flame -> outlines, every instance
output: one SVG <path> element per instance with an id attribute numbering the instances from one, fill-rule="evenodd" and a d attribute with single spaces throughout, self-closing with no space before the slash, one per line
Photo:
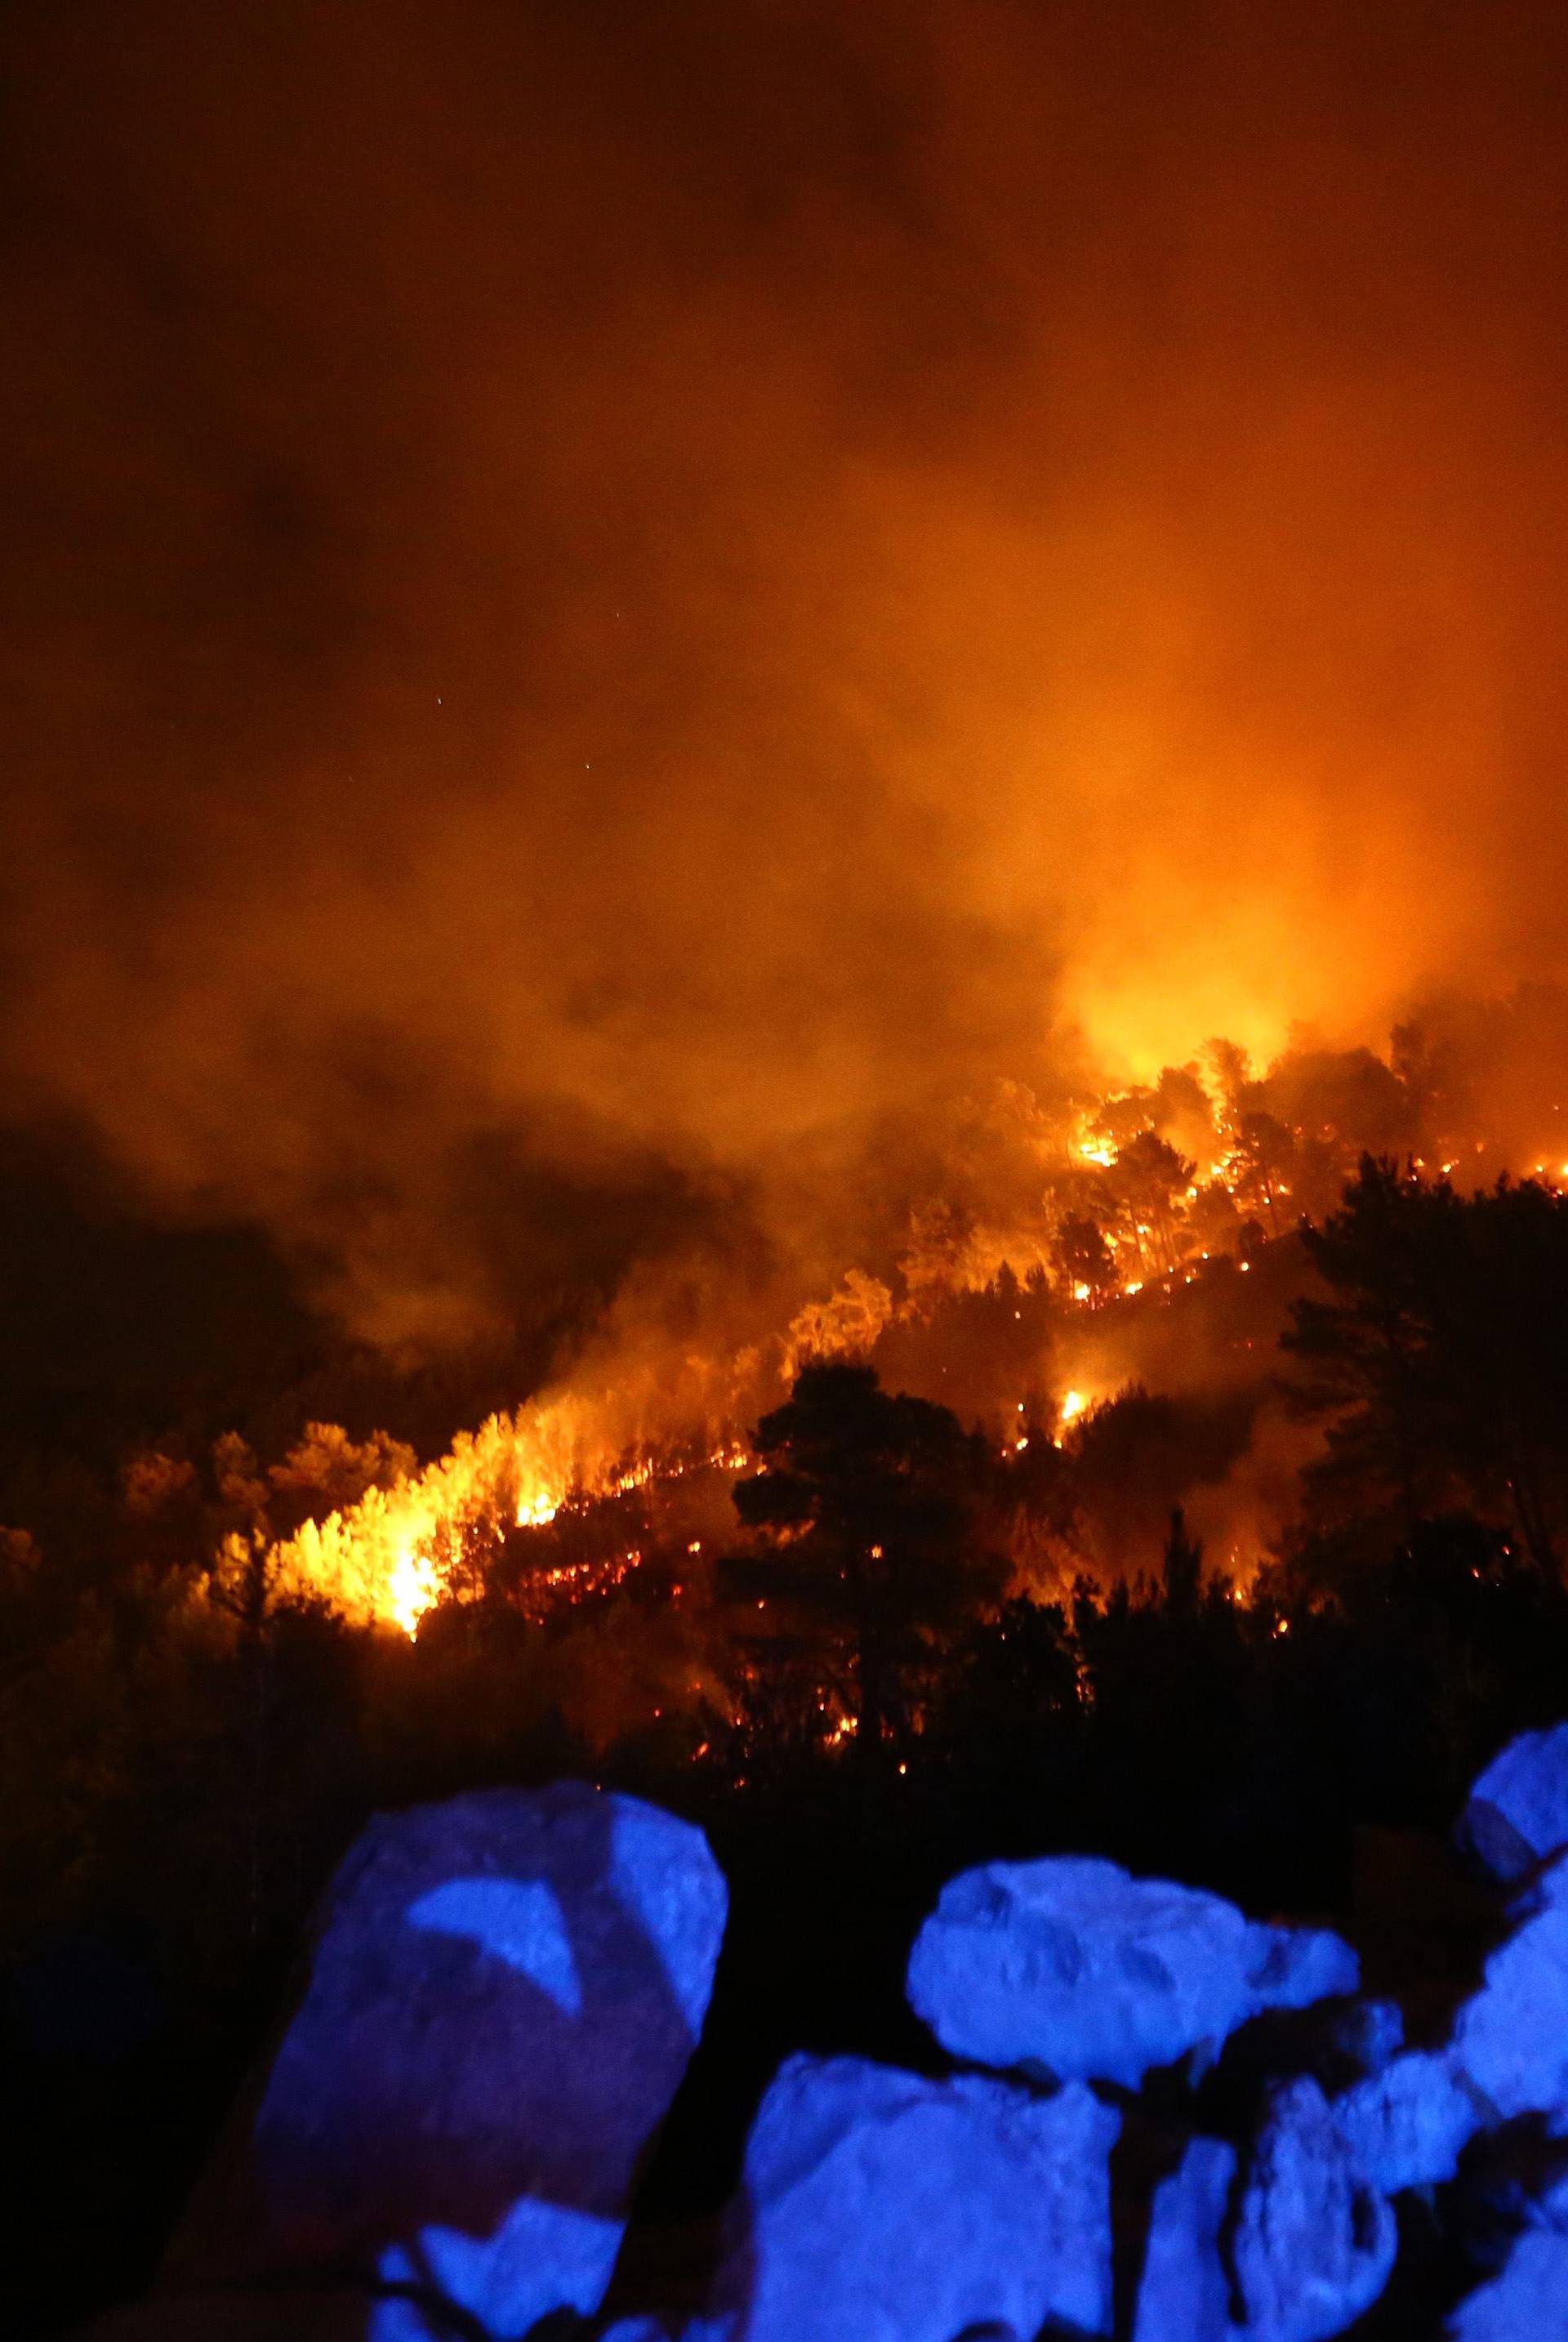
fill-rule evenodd
<path id="1" fill-rule="evenodd" d="M 433 1563 L 428 1556 L 406 1549 L 396 1557 L 388 1583 L 386 1608 L 391 1619 L 411 1640 L 416 1636 L 419 1621 L 439 1598 L 439 1581 Z"/>
<path id="2" fill-rule="evenodd" d="M 278 1593 L 323 1598 L 355 1624 L 389 1624 L 413 1638 L 420 1622 L 466 1566 L 480 1565 L 510 1527 L 544 1528 L 566 1507 L 631 1493 L 656 1478 L 678 1478 L 691 1466 L 677 1456 L 656 1463 L 648 1457 L 619 1469 L 600 1414 L 586 1401 L 566 1396 L 525 1413 L 493 1416 L 475 1433 L 460 1435 L 446 1456 L 389 1488 L 373 1487 L 359 1500 L 272 1546 L 266 1557 L 269 1581 Z M 704 1459 L 714 1469 L 737 1472 L 749 1462 L 745 1447 L 732 1440 L 715 1448 Z M 570 1569 L 545 1573 L 546 1581 L 569 1589 L 577 1580 Z M 621 1575 L 642 1560 L 636 1554 L 619 1557 Z"/>
<path id="3" fill-rule="evenodd" d="M 724 1356 L 685 1356 L 673 1381 L 648 1371 L 634 1402 L 628 1377 L 618 1394 L 563 1394 L 517 1413 L 496 1415 L 425 1469 L 407 1472 L 265 1551 L 269 1581 L 279 1592 L 312 1595 L 357 1623 L 381 1623 L 412 1637 L 434 1606 L 465 1581 L 475 1585 L 509 1534 L 546 1529 L 564 1512 L 632 1495 L 694 1470 L 741 1472 L 752 1459 L 728 1428 L 691 1429 L 752 1420 L 772 1401 L 766 1376 L 786 1385 L 805 1359 L 867 1356 L 888 1326 L 919 1318 L 943 1296 L 988 1287 L 1004 1265 L 1029 1286 L 1094 1313 L 1148 1293 L 1137 1321 L 1219 1269 L 1249 1276 L 1263 1248 L 1288 1231 L 1275 1204 L 1293 1194 L 1282 1163 L 1260 1164 L 1254 1140 L 1244 1143 L 1233 1089 L 1200 1079 L 1197 1059 L 1180 1068 L 1187 1088 L 1160 1120 L 1154 1094 L 1127 1090 L 1051 1111 L 1025 1093 L 1008 1091 L 1009 1130 L 1030 1148 L 1034 1201 L 955 1212 L 937 1194 L 913 1209 L 907 1243 L 887 1283 L 849 1267 L 822 1302 L 801 1308 L 768 1346 Z M 526 1586 L 528 1603 L 578 1602 L 614 1586 L 643 1564 L 640 1549 L 624 1546 L 624 1523 L 607 1524 L 602 1554 L 556 1567 L 554 1547 L 543 1547 Z M 1056 1443 L 1110 1386 L 1101 1348 L 1066 1362 L 1094 1385 L 1065 1391 L 1047 1438 Z M 1273 1127 L 1294 1162 L 1341 1135 L 1314 1114 L 1303 1126 L 1283 1104 Z M 1086 1276 L 1074 1240 L 1064 1256 L 1062 1233 L 1069 1216 L 1087 1216 L 1103 1247 Z M 685 1439 L 684 1447 L 650 1448 L 644 1442 L 648 1416 Z M 1005 1432 L 1003 1457 L 1024 1456 L 1031 1432 L 1019 1421 Z M 1170 1129 L 1164 1156 L 1140 1144 Z M 1459 1158 L 1434 1146 L 1446 1177 Z M 1247 1257 L 1238 1257 L 1237 1242 L 1248 1221 Z M 1546 1154 L 1535 1172 L 1551 1184 Z"/>

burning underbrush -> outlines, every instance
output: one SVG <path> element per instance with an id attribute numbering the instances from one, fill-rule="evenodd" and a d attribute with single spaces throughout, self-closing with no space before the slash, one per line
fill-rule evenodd
<path id="1" fill-rule="evenodd" d="M 747 1464 L 746 1433 L 809 1359 L 865 1359 L 887 1386 L 940 1402 L 984 1432 L 1000 1466 L 992 1499 L 995 1537 L 1023 1587 L 1061 1590 L 1082 1572 L 1107 1584 L 1156 1563 L 1174 1506 L 1184 1506 L 1216 1561 L 1246 1584 L 1289 1534 L 1301 1473 L 1322 1441 L 1280 1397 L 1278 1342 L 1313 1275 L 1298 1231 L 1330 1216 L 1363 1155 L 1400 1164 L 1412 1179 L 1471 1190 L 1510 1172 L 1553 1185 L 1564 1139 L 1556 1089 L 1563 1020 L 1556 996 L 1523 994 L 1496 1009 L 1443 1007 L 1396 1031 L 1387 1055 L 1295 1046 L 1262 1072 L 1223 1040 L 1145 1085 L 1047 1100 L 1015 1084 L 951 1108 L 929 1184 L 829 1290 L 801 1301 L 788 1318 L 716 1336 L 710 1353 L 642 1334 L 634 1352 L 614 1319 L 555 1392 L 488 1421 L 423 1466 L 406 1451 L 314 1424 L 281 1466 L 218 1464 L 221 1572 L 263 1568 L 277 1593 L 323 1600 L 349 1619 L 414 1632 L 434 1607 L 498 1589 L 530 1616 L 602 1599 L 646 1567 L 654 1545 L 712 1546 L 734 1534 L 723 1495 Z M 160 1479 L 189 1467 L 155 1452 L 130 1466 L 150 1514 Z M 627 1515 L 632 1494 L 669 1519 L 666 1531 Z"/>
<path id="2" fill-rule="evenodd" d="M 862 1257 L 814 1295 L 775 1283 L 764 1315 L 718 1311 L 710 1338 L 689 1306 L 681 1332 L 615 1311 L 554 1386 L 424 1459 L 389 1433 L 310 1420 L 274 1461 L 233 1432 L 198 1447 L 181 1436 L 139 1448 L 125 1463 L 115 1546 L 131 1567 L 206 1569 L 212 1592 L 235 1612 L 288 1602 L 414 1638 L 447 1614 L 559 1627 L 609 1615 L 617 1606 L 715 1614 L 714 1564 L 756 1546 L 734 1501 L 757 1468 L 753 1433 L 812 1361 L 863 1362 L 888 1391 L 944 1408 L 975 1436 L 984 1461 L 970 1526 L 1011 1594 L 1064 1602 L 1081 1580 L 1106 1588 L 1158 1573 L 1178 1508 L 1214 1572 L 1243 1593 L 1291 1560 L 1316 1520 L 1393 1504 L 1363 1473 L 1343 1498 L 1343 1406 L 1302 1405 L 1280 1344 L 1326 1293 L 1317 1230 L 1332 1223 L 1363 1157 L 1381 1159 L 1409 1194 L 1452 1200 L 1515 1174 L 1544 1199 L 1556 1196 L 1562 1001 L 1531 993 L 1493 1010 L 1447 1008 L 1396 1031 L 1387 1055 L 1296 1046 L 1262 1072 L 1223 1041 L 1142 1086 L 1046 1098 L 1014 1084 L 952 1107 L 913 1192 L 869 1235 Z M 1509 1475 L 1478 1470 L 1463 1485 L 1428 1489 L 1426 1509 L 1475 1503 L 1495 1525 L 1518 1528 Z M 48 1526 L 23 1517 L 12 1543 L 49 1556 Z M 1391 1219 L 1379 1236 L 1392 1274 L 1403 1242 Z"/>

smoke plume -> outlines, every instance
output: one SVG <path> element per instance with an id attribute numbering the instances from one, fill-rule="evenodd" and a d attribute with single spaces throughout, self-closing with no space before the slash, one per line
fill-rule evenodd
<path id="1" fill-rule="evenodd" d="M 1568 821 L 1557 772 L 1568 688 L 1556 636 L 1568 555 L 1562 161 L 1568 31 L 1557 6 L 1139 5 L 502 5 L 502 0 L 157 0 L 61 8 L 19 0 L 4 20 L 5 351 L 0 393 L 8 779 L 0 816 L 6 1115 L 85 1127 L 158 1213 L 259 1223 L 317 1297 L 388 1346 L 439 1346 L 511 1312 L 564 1329 L 664 1263 L 702 1291 L 841 1269 L 882 1198 L 913 1177 L 939 1103 L 1008 1078 L 1060 1092 L 1094 1059 L 1143 1075 L 1222 1031 L 1266 1054 L 1294 1027 L 1375 1041 L 1405 1000 L 1439 984 L 1483 992 L 1560 970 Z"/>

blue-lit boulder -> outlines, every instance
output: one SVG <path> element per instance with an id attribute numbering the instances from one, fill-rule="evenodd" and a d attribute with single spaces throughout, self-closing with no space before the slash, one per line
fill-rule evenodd
<path id="1" fill-rule="evenodd" d="M 1402 2055 L 1334 2099 L 1333 2111 L 1361 2168 L 1383 2193 L 1446 2182 L 1454 2175 L 1463 2148 L 1481 2126 L 1487 2110 L 1447 2054 L 1413 2050 Z"/>
<path id="2" fill-rule="evenodd" d="M 1476 1779 L 1461 1818 L 1458 1836 L 1468 1852 L 1490 1876 L 1504 1885 L 1515 1883 L 1543 1859 L 1568 1846 L 1568 1723 L 1525 1733 L 1510 1741 Z"/>
<path id="3" fill-rule="evenodd" d="M 205 2256 L 225 2275 L 355 2271 L 377 2291 L 376 2342 L 417 2342 L 441 2328 L 436 2307 L 455 2305 L 472 2334 L 514 2336 L 556 2307 L 588 2312 L 602 2299 L 616 2254 L 635 2167 L 682 2077 L 704 2020 L 726 1913 L 726 1888 L 700 1831 L 649 1806 L 574 1782 L 534 1791 L 490 1790 L 375 1819 L 344 1863 L 325 1899 L 306 1993 L 277 2054 L 246 2141 L 246 2189 L 239 2231 Z"/>
<path id="4" fill-rule="evenodd" d="M 1363 2169 L 1316 2082 L 1303 2077 L 1273 2091 L 1243 2178 L 1230 2251 L 1247 2342 L 1322 2342 L 1343 2332 L 1379 2297 L 1386 2285 L 1398 2250 L 1393 2209 Z"/>
<path id="5" fill-rule="evenodd" d="M 1497 2118 L 1568 2109 L 1568 1854 L 1557 1856 L 1515 1901 L 1509 1911 L 1510 1934 L 1486 1959 L 1481 1987 L 1457 2011 L 1449 2052 L 1456 2070 L 1481 2094 Z"/>
<path id="6" fill-rule="evenodd" d="M 1221 2140 L 1195 2137 L 1189 2141 L 1176 2170 L 1159 2183 L 1154 2191 L 1144 2260 L 1138 2286 L 1133 2342 L 1232 2342 L 1231 2285 L 1221 2246 L 1237 2162 L 1234 2149 Z"/>
<path id="7" fill-rule="evenodd" d="M 1555 2342 L 1555 2338 L 1568 2334 L 1568 2237 L 1548 2230 L 1533 2230 L 1519 2236 L 1500 2275 L 1468 2297 L 1452 2315 L 1443 2331 L 1451 2342 Z"/>
<path id="8" fill-rule="evenodd" d="M 1360 1997 L 1349 2001 L 1325 2004 L 1307 2046 L 1307 2057 L 1301 2069 L 1310 2070 L 1327 2090 L 1333 2086 L 1329 2077 L 1363 2079 L 1385 2070 L 1404 2048 L 1404 2018 L 1398 2002 Z M 1282 2022 L 1311 2023 L 1310 2019 L 1296 2018 Z"/>
<path id="9" fill-rule="evenodd" d="M 1533 2227 L 1568 2236 L 1568 2138 L 1540 2116 L 1530 2116 L 1502 2125 L 1477 2141 L 1444 2205 L 1448 2226 L 1470 2266 L 1493 2273 L 1502 2270 L 1519 2234 Z"/>
<path id="10" fill-rule="evenodd" d="M 970 2328 L 1033 2338 L 1053 2318 L 1088 2336 L 1110 2333 L 1112 2301 L 1109 2156 L 1120 2118 L 1078 2085 L 1043 2097 L 982 2076 L 933 2080 L 854 2058 L 794 2057 L 784 2065 L 764 2097 L 747 2146 L 742 2194 L 731 2214 L 714 2307 L 747 2342 L 818 2342 L 841 2335 L 861 2342 L 949 2342 Z"/>
<path id="11" fill-rule="evenodd" d="M 1255 1924 L 1217 1896 L 1162 1880 L 1135 1878 L 1114 1863 L 1092 1858 L 1055 1857 L 1023 1863 L 988 1865 L 951 1880 L 919 1935 L 909 1964 L 908 1995 L 912 2007 L 952 2054 L 997 2067 L 1028 2067 L 1064 2079 L 1102 2079 L 1136 2087 L 1146 2072 L 1201 2048 L 1212 2051 L 1242 2023 L 1267 2008 L 1301 2007 L 1330 1995 L 1353 1993 L 1360 1979 L 1356 1955 L 1332 1933 Z"/>

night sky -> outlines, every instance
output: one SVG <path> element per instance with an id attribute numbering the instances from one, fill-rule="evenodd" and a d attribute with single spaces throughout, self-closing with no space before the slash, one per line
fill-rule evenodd
<path id="1" fill-rule="evenodd" d="M 660 1265 L 833 1260 L 934 1100 L 1010 1076 L 1050 1088 L 1094 1056 L 1142 1071 L 1222 1030 L 1266 1053 L 1301 1019 L 1334 1039 L 1377 1039 L 1412 993 L 1560 972 L 1564 863 L 1568 21 L 1558 5 L 764 6 L 314 0 L 12 0 L 0 18 L 0 501 L 5 532 L 0 1111 L 8 1126 L 12 1344 L 58 1374 L 115 1336 L 186 1360 L 312 1306 L 400 1356 L 425 1356 L 517 1321 L 554 1329 Z"/>

